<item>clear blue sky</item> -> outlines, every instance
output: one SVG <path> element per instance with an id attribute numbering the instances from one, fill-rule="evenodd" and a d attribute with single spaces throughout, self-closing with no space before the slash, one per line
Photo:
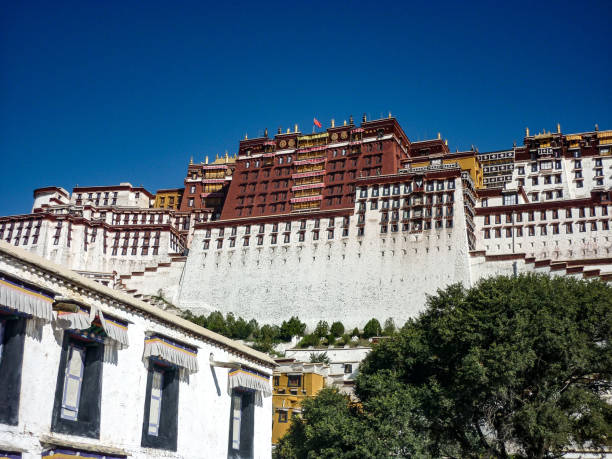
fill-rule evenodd
<path id="1" fill-rule="evenodd" d="M 525 125 L 533 130 L 554 130 L 559 121 L 565 133 L 592 129 L 596 121 L 602 129 L 612 129 L 612 2 L 424 2 L 253 2 L 57 1 L 6 1 L 0 14 L 0 150 L 2 161 L 0 215 L 29 212 L 34 188 L 45 186 L 105 185 L 128 181 L 151 189 L 182 186 L 190 155 L 197 161 L 224 151 L 235 152 L 240 138 L 299 124 L 303 132 L 311 132 L 313 115 L 327 125 L 333 117 L 340 123 L 352 113 L 357 121 L 365 111 L 373 118 L 392 111 L 412 140 L 432 138 L 440 131 L 454 151 L 475 145 L 482 151 L 511 147 L 514 140 L 521 143 Z"/>

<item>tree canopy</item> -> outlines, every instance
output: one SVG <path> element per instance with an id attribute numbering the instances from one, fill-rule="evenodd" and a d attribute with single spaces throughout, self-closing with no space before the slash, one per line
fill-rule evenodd
<path id="1" fill-rule="evenodd" d="M 483 280 L 470 290 L 455 284 L 428 298 L 426 310 L 390 338 L 380 342 L 362 363 L 356 385 L 356 394 L 360 400 L 359 410 L 352 406 L 346 398 L 330 389 L 306 403 L 302 419 L 296 420 L 279 448 L 288 457 L 528 457 L 541 458 L 558 457 L 568 448 L 588 444 L 592 448 L 612 444 L 612 406 L 602 398 L 612 390 L 612 287 L 602 282 L 531 274 L 515 277 L 498 277 Z"/>

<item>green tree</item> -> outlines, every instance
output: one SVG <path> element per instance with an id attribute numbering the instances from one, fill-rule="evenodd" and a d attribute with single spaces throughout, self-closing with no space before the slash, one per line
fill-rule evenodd
<path id="1" fill-rule="evenodd" d="M 318 336 L 320 338 L 325 337 L 329 332 L 329 326 L 327 322 L 322 320 L 320 321 L 319 321 L 313 333 L 314 334 Z"/>
<path id="2" fill-rule="evenodd" d="M 358 409 L 350 404 L 347 396 L 340 394 L 336 388 L 323 388 L 315 398 L 307 398 L 301 403 L 302 418 L 293 418 L 289 431 L 280 441 L 273 453 L 273 459 L 304 459 L 308 458 L 351 459 L 359 459 L 371 457 L 383 457 L 382 451 L 377 451 L 378 442 L 367 433 L 367 426 L 366 419 L 359 415 Z"/>
<path id="3" fill-rule="evenodd" d="M 227 337 L 227 329 L 224 318 L 221 312 L 215 311 L 210 314 L 206 320 L 206 323 L 205 327 L 214 332 L 219 333 Z"/>
<path id="4" fill-rule="evenodd" d="M 362 363 L 356 383 L 356 394 L 361 401 L 358 410 L 328 388 L 304 404 L 303 418 L 295 421 L 279 446 L 278 452 L 289 458 L 356 457 L 548 458 L 559 457 L 569 448 L 587 444 L 592 448 L 609 445 L 612 428 L 612 406 L 602 398 L 612 390 L 612 287 L 600 281 L 584 281 L 571 278 L 530 274 L 513 277 L 497 277 L 483 280 L 470 290 L 455 284 L 428 298 L 427 308 L 417 319 L 409 320 L 399 332 L 377 344 Z"/>
<path id="5" fill-rule="evenodd" d="M 253 330 L 252 326 L 250 322 L 246 322 L 241 316 L 234 322 L 233 329 L 232 338 L 244 340 L 248 338 L 252 334 Z"/>
<path id="6" fill-rule="evenodd" d="M 375 336 L 380 336 L 382 333 L 382 329 L 380 324 L 378 320 L 374 318 L 369 321 L 368 321 L 364 327 L 364 331 L 363 334 L 364 338 L 369 338 Z"/>
<path id="7" fill-rule="evenodd" d="M 342 336 L 344 333 L 345 329 L 344 325 L 341 322 L 337 321 L 333 323 L 332 324 L 330 330 L 330 335 L 337 338 L 338 337 Z"/>
<path id="8" fill-rule="evenodd" d="M 390 336 L 394 334 L 396 330 L 396 327 L 393 318 L 389 318 L 385 321 L 384 325 L 383 334 L 385 336 Z"/>
<path id="9" fill-rule="evenodd" d="M 398 387 L 406 388 L 406 408 L 426 422 L 408 421 L 410 429 L 427 435 L 430 454 L 434 456 L 487 457 L 556 457 L 572 444 L 592 443 L 595 447 L 609 442 L 612 429 L 612 408 L 601 396 L 612 388 L 612 287 L 598 281 L 587 282 L 570 278 L 530 274 L 513 277 L 499 277 L 483 280 L 470 290 L 454 284 L 428 299 L 428 309 L 418 319 L 407 322 L 400 333 L 376 346 L 360 367 L 356 390 L 367 411 L 384 404 L 384 394 Z"/>
<path id="10" fill-rule="evenodd" d="M 288 321 L 283 321 L 280 330 L 280 337 L 282 340 L 287 342 L 291 340 L 293 336 L 303 336 L 305 332 L 306 328 L 306 324 L 300 321 L 298 317 L 294 316 Z"/>
<path id="11" fill-rule="evenodd" d="M 318 336 L 313 333 L 314 334 L 309 334 L 304 336 L 300 341 L 297 346 L 303 348 L 306 347 L 313 346 L 317 346 L 320 344 L 320 340 L 319 336 Z"/>
<path id="12" fill-rule="evenodd" d="M 351 335 L 353 337 L 359 337 L 360 335 L 359 329 L 356 327 L 355 327 L 352 332 Z"/>
<path id="13" fill-rule="evenodd" d="M 326 352 L 314 353 L 315 352 L 311 353 L 310 354 L 310 362 L 313 363 L 324 363 L 329 364 L 330 360 Z"/>

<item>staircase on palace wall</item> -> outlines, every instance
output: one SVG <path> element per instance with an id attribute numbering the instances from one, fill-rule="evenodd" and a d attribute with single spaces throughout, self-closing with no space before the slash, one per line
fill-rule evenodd
<path id="1" fill-rule="evenodd" d="M 535 272 L 556 275 L 565 275 L 577 278 L 588 279 L 598 278 L 603 281 L 612 282 L 612 257 L 592 258 L 563 260 L 538 259 L 531 257 L 527 257 L 525 253 L 505 254 L 488 254 L 484 251 L 470 251 L 472 270 L 476 275 L 476 279 L 490 275 L 501 274 L 510 275 L 514 273 L 514 263 L 516 263 L 516 273 Z"/>
<path id="2" fill-rule="evenodd" d="M 116 289 L 121 290 L 139 299 L 152 304 L 170 312 L 177 313 L 181 311 L 174 305 L 177 299 L 179 286 L 187 258 L 187 257 L 180 254 L 170 254 L 170 260 L 165 262 L 160 262 L 153 266 L 147 267 L 142 271 L 136 271 L 124 275 L 120 275 L 117 284 Z"/>

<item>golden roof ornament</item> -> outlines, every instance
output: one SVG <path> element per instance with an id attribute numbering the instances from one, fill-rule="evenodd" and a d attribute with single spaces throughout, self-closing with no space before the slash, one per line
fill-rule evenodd
<path id="1" fill-rule="evenodd" d="M 331 127 L 334 128 L 335 126 L 335 121 L 332 117 L 331 122 Z"/>
<path id="2" fill-rule="evenodd" d="M 528 137 L 530 136 L 530 132 L 528 127 L 525 128 L 525 134 L 526 132 L 525 136 Z"/>
<path id="3" fill-rule="evenodd" d="M 190 159 L 190 165 L 193 165 L 193 156 L 191 156 Z"/>
<path id="4" fill-rule="evenodd" d="M 209 159 L 208 154 L 205 158 L 205 164 L 209 164 Z"/>
<path id="5" fill-rule="evenodd" d="M 298 131 L 298 125 L 299 124 L 295 123 L 294 128 L 294 132 L 297 133 Z"/>
<path id="6" fill-rule="evenodd" d="M 557 123 L 557 133 L 560 134 L 561 132 L 561 128 L 560 123 Z"/>

